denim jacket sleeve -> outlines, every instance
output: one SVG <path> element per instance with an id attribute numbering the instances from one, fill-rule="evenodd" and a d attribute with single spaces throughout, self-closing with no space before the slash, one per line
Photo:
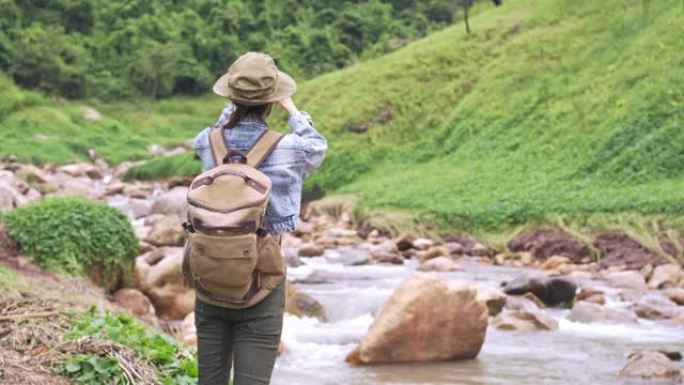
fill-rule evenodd
<path id="1" fill-rule="evenodd" d="M 289 116 L 288 122 L 291 132 L 292 138 L 298 149 L 302 150 L 304 157 L 304 165 L 302 172 L 304 178 L 308 177 L 311 171 L 318 167 L 322 164 L 327 148 L 327 141 L 314 127 L 313 122 L 309 114 L 303 111 L 299 111 Z"/>

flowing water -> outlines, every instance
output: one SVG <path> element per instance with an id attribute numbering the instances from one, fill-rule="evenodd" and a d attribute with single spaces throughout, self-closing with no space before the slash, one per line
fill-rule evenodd
<path id="1" fill-rule="evenodd" d="M 330 283 L 318 284 L 297 284 L 298 288 L 320 301 L 327 311 L 329 322 L 323 323 L 313 319 L 286 315 L 283 338 L 287 351 L 277 362 L 272 381 L 273 385 L 344 385 L 407 384 L 426 385 L 449 384 L 517 384 L 521 385 L 560 384 L 564 385 L 589 384 L 639 384 L 617 378 L 617 373 L 626 364 L 629 353 L 642 349 L 684 350 L 684 328 L 654 321 L 640 320 L 638 324 L 613 325 L 596 323 L 588 324 L 572 322 L 566 319 L 569 310 L 555 309 L 547 311 L 559 322 L 559 330 L 522 333 L 498 330 L 489 326 L 483 348 L 477 360 L 459 362 L 424 364 L 403 364 L 372 366 L 351 366 L 345 363 L 344 358 L 362 338 L 377 312 L 401 281 L 416 271 L 414 260 L 399 266 L 380 265 L 346 266 L 330 263 L 323 257 L 306 259 L 307 265 L 289 269 L 289 279 L 301 279 L 315 270 L 330 278 Z M 462 271 L 445 274 L 452 278 L 479 282 L 496 286 L 527 270 L 523 268 L 485 265 L 473 262 L 463 264 Z M 599 289 L 605 292 L 608 302 L 606 306 L 624 307 L 630 304 L 620 300 L 619 291 L 605 286 L 601 281 L 580 281 L 582 287 Z"/>

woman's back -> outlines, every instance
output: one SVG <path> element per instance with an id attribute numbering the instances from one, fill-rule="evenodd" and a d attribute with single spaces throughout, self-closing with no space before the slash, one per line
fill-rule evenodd
<path id="1" fill-rule="evenodd" d="M 317 168 L 322 163 L 327 147 L 326 139 L 315 130 L 311 118 L 306 112 L 298 111 L 290 115 L 288 122 L 292 133 L 285 135 L 276 148 L 258 168 L 271 179 L 273 186 L 266 214 L 273 235 L 295 230 L 297 214 L 299 214 L 303 181 L 313 169 Z M 246 153 L 268 127 L 262 119 L 249 115 L 240 120 L 234 127 L 224 130 L 224 136 L 230 149 Z M 235 109 L 233 103 L 227 103 L 218 121 L 198 134 L 193 141 L 193 146 L 202 161 L 204 171 L 215 167 L 209 144 L 209 132 L 212 128 L 223 127 Z"/>

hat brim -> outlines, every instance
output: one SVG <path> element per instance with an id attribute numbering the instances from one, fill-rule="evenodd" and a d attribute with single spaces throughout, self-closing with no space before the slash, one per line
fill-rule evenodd
<path id="1" fill-rule="evenodd" d="M 258 105 L 276 102 L 292 95 L 296 92 L 297 88 L 296 82 L 294 80 L 291 76 L 281 71 L 278 71 L 278 83 L 274 93 L 263 99 L 244 99 L 234 94 L 228 85 L 229 74 L 227 73 L 220 77 L 214 84 L 212 89 L 214 93 L 220 96 L 228 98 L 237 103 L 245 105 Z"/>

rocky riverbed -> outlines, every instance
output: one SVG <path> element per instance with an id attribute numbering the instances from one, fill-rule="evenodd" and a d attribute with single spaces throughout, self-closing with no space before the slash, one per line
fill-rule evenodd
<path id="1" fill-rule="evenodd" d="M 283 252 L 288 265 L 288 301 L 281 353 L 274 375 L 274 384 L 539 384 L 608 384 L 641 382 L 680 383 L 682 366 L 676 353 L 684 351 L 684 271 L 670 260 L 681 255 L 681 246 L 662 241 L 666 255 L 650 250 L 619 230 L 596 233 L 590 246 L 559 230 L 545 229 L 520 234 L 509 242 L 506 250 L 495 250 L 469 235 L 455 234 L 432 240 L 406 234 L 396 236 L 368 226 L 356 226 L 345 212 L 333 217 L 311 210 L 303 216 L 298 231 L 283 238 Z M 140 243 L 133 285 L 113 294 L 112 300 L 142 319 L 191 345 L 195 342 L 192 308 L 194 294 L 181 284 L 180 269 L 185 232 L 180 225 L 183 220 L 187 179 L 150 183 L 122 181 L 126 166 L 111 169 L 93 152 L 91 162 L 39 168 L 7 158 L 0 170 L 0 210 L 5 211 L 51 195 L 74 195 L 100 200 L 128 214 Z M 601 254 L 601 264 L 593 263 L 595 250 Z"/>

